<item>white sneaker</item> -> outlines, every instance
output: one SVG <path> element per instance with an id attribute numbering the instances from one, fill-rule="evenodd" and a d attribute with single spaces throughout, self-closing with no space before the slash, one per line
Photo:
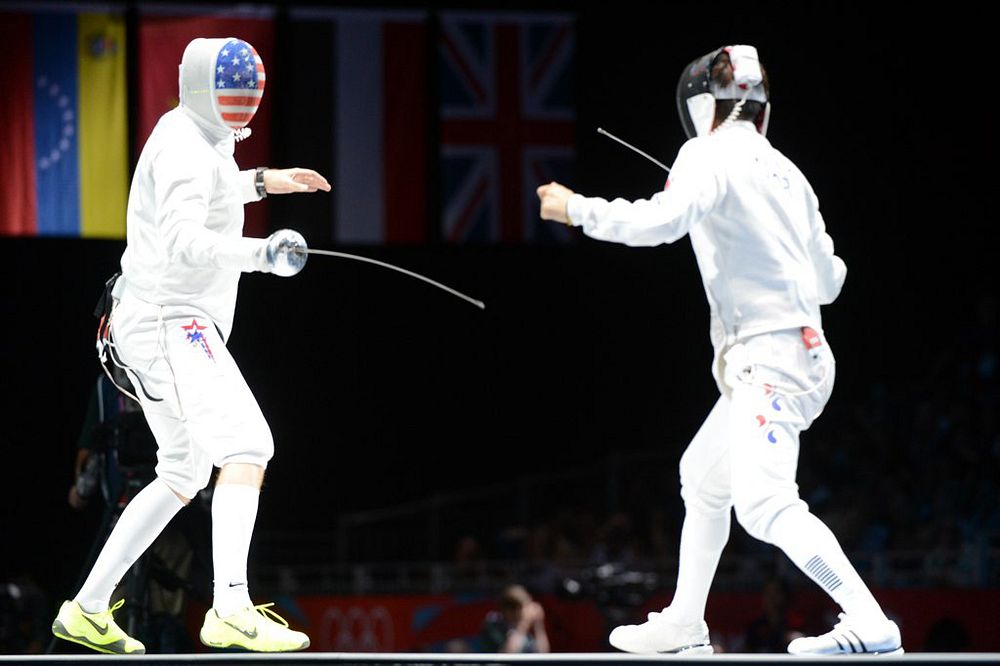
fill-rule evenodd
<path id="1" fill-rule="evenodd" d="M 865 653 L 870 654 L 891 654 L 900 655 L 904 653 L 901 643 L 899 627 L 891 620 L 864 622 L 850 618 L 841 612 L 839 621 L 830 632 L 816 637 L 804 637 L 793 640 L 788 646 L 788 652 L 797 655 L 827 655 Z"/>
<path id="2" fill-rule="evenodd" d="M 714 651 L 709 641 L 709 633 L 706 623 L 702 621 L 687 625 L 677 624 L 668 619 L 665 613 L 652 612 L 648 614 L 647 622 L 637 625 L 624 625 L 616 627 L 609 636 L 610 644 L 621 651 L 640 654 L 673 653 L 681 653 L 685 655 L 710 654 Z"/>

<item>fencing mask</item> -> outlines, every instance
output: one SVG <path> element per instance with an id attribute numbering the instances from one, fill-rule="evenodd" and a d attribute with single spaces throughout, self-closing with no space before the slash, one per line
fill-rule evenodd
<path id="1" fill-rule="evenodd" d="M 711 134 L 716 108 L 716 100 L 737 100 L 761 102 L 764 106 L 764 111 L 756 122 L 758 130 L 762 135 L 766 135 L 770 106 L 756 48 L 748 45 L 734 45 L 720 48 L 693 61 L 683 70 L 677 89 L 677 106 L 682 125 L 688 138 Z M 711 79 L 712 66 L 723 51 L 728 54 L 733 67 L 733 80 L 728 86 L 722 86 Z"/>
<path id="2" fill-rule="evenodd" d="M 180 67 L 180 104 L 214 127 L 235 132 L 239 135 L 248 135 L 249 131 L 244 129 L 256 112 L 261 100 L 265 85 L 265 73 L 262 60 L 250 43 L 236 38 L 198 38 L 191 41 L 185 49 Z"/>

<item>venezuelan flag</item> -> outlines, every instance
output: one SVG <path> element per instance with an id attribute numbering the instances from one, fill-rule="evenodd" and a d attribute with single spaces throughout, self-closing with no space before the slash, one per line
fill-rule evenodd
<path id="1" fill-rule="evenodd" d="M 13 58 L 0 76 L 0 86 L 10 102 L 0 105 L 0 163 L 12 172 L 11 188 L 0 188 L 0 235 L 124 238 L 128 184 L 125 27 L 123 15 L 52 11 L 35 13 L 0 13 L 0 41 L 11 51 L 28 57 Z"/>

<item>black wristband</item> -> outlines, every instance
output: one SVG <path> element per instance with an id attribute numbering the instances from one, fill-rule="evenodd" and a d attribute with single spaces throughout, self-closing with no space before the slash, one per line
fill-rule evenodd
<path id="1" fill-rule="evenodd" d="M 269 167 L 257 167 L 254 181 L 257 194 L 262 199 L 267 197 L 267 192 L 264 183 L 264 173 Z"/>

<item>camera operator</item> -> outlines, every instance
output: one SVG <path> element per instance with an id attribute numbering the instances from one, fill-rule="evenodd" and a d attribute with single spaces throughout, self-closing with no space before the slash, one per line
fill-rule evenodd
<path id="1" fill-rule="evenodd" d="M 128 499 L 122 496 L 126 489 L 126 474 L 136 477 L 143 477 L 143 468 L 148 466 L 148 474 L 152 475 L 152 468 L 155 463 L 155 441 L 142 413 L 141 406 L 121 393 L 107 376 L 102 373 L 98 378 L 90 397 L 88 409 L 78 442 L 74 481 L 69 491 L 68 501 L 73 510 L 83 510 L 99 490 L 105 502 L 111 505 Z M 112 366 L 115 383 L 126 388 L 131 386 L 122 369 Z M 136 479 L 143 486 L 149 480 Z"/>

